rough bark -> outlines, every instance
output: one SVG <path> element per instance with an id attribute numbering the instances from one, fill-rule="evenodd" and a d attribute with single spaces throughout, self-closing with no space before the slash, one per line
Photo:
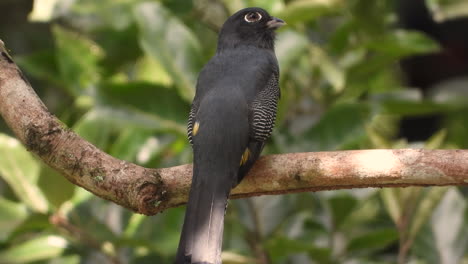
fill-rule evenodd
<path id="1" fill-rule="evenodd" d="M 27 80 L 7 52 L 0 40 L 0 113 L 19 140 L 33 153 L 51 167 L 63 174 L 69 181 L 88 190 L 98 196 L 116 203 L 136 212 L 149 215 L 155 214 L 165 209 L 185 203 L 191 181 L 192 165 L 184 165 L 168 168 L 150 169 L 117 159 L 105 153 L 80 137 L 68 128 L 49 112 L 34 91 Z M 371 187 L 382 187 L 464 185 L 468 185 L 468 150 L 427 150 L 403 149 L 401 150 L 366 150 L 306 153 L 296 153 L 268 156 L 261 158 L 243 182 L 233 190 L 231 197 L 235 198 L 271 194 L 278 194 L 326 190 Z"/>

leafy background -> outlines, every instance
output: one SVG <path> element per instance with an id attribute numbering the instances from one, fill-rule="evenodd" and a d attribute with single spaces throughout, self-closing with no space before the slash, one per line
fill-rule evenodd
<path id="1" fill-rule="evenodd" d="M 191 162 L 191 150 L 185 137 L 185 124 L 197 74 L 216 49 L 216 32 L 229 14 L 248 6 L 262 6 L 289 24 L 278 32 L 276 50 L 280 65 L 282 94 L 276 129 L 264 154 L 370 148 L 468 148 L 468 108 L 462 90 L 441 89 L 443 100 L 423 96 L 420 90 L 405 86 L 398 61 L 408 56 L 438 52 L 439 45 L 420 32 L 397 29 L 394 2 L 390 0 L 272 0 L 193 0 L 189 1 L 91 0 L 1 0 L 0 36 L 51 111 L 76 132 L 113 156 L 148 167 L 164 167 Z M 444 187 L 440 188 L 362 189 L 263 197 L 231 201 L 226 219 L 224 263 L 468 263 L 468 208 L 466 188 Z M 25 150 L 0 119 L 0 263 L 173 263 L 185 208 L 171 209 L 153 217 L 138 215 L 94 196 L 68 182 Z M 409 142 L 398 133 L 401 118 L 422 116 L 437 113 L 444 119 L 441 125 L 426 141 Z M 468 13 L 466 1 L 428 1 L 436 17 L 447 19 Z"/>

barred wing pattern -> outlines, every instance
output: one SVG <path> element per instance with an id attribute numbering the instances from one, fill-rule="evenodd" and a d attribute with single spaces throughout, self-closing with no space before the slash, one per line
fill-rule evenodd
<path id="1" fill-rule="evenodd" d="M 196 108 L 194 104 L 192 104 L 191 109 L 189 115 L 187 126 L 187 133 L 188 139 L 190 144 L 193 145 L 193 141 L 192 139 L 193 135 L 192 130 L 193 132 L 193 127 L 195 118 Z"/>
<path id="2" fill-rule="evenodd" d="M 276 120 L 277 104 L 280 97 L 280 89 L 278 83 L 279 76 L 276 71 L 272 76 L 268 82 L 266 86 L 257 96 L 252 103 L 251 109 L 252 113 L 252 126 L 251 135 L 254 139 L 262 142 L 266 141 L 271 134 Z"/>

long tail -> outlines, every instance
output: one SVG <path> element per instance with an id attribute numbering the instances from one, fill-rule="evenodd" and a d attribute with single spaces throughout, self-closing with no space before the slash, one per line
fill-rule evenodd
<path id="1" fill-rule="evenodd" d="M 206 177 L 208 175 L 212 175 L 213 172 L 204 173 L 204 177 L 199 177 L 201 174 L 200 168 L 195 163 L 194 170 L 194 181 L 191 188 L 182 232 L 176 259 L 176 264 L 199 263 L 211 263 L 216 264 L 221 263 L 220 258 L 223 235 L 225 210 L 228 198 L 232 185 L 230 182 L 219 182 L 220 174 Z M 224 172 L 225 176 L 228 173 Z"/>
<path id="2" fill-rule="evenodd" d="M 228 105 L 234 101 L 223 101 L 218 100 L 206 104 L 209 108 L 201 107 L 198 113 L 199 129 L 197 135 L 193 138 L 194 158 L 193 179 L 182 232 L 176 259 L 176 264 L 201 263 L 220 264 L 223 235 L 225 211 L 229 194 L 232 187 L 237 184 L 239 168 L 241 157 L 247 146 L 248 140 L 248 121 L 247 108 L 242 108 L 235 104 L 231 107 Z"/>

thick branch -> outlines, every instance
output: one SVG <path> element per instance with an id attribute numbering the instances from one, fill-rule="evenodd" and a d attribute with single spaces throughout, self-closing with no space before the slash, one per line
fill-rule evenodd
<path id="1" fill-rule="evenodd" d="M 63 174 L 67 179 L 97 195 L 137 212 L 149 215 L 185 203 L 191 180 L 191 165 L 185 165 L 168 168 L 150 169 L 111 157 L 77 135 L 66 127 L 47 110 L 9 55 L 0 40 L 0 113 L 8 125 L 23 144 L 47 164 Z M 273 155 L 261 158 L 251 172 L 239 186 L 233 190 L 232 198 L 269 194 L 277 194 L 324 190 L 369 187 L 426 186 L 443 185 L 468 185 L 468 150 L 408 150 L 369 150 Z"/>

